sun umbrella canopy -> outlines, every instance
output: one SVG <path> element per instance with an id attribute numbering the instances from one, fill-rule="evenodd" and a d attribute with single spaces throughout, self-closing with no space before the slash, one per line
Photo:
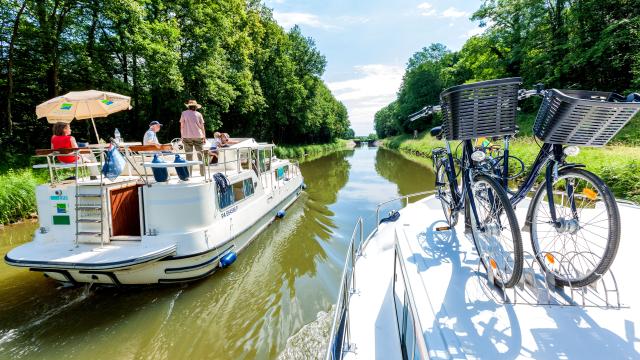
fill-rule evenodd
<path id="1" fill-rule="evenodd" d="M 49 100 L 36 107 L 36 114 L 38 118 L 46 117 L 49 123 L 65 122 L 68 123 L 75 119 L 79 120 L 84 119 L 90 119 L 104 117 L 117 112 L 131 109 L 130 102 L 130 97 L 114 93 L 95 90 L 71 92 Z"/>

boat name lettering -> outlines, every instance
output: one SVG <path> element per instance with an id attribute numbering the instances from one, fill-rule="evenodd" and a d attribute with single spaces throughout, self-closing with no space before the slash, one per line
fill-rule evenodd
<path id="1" fill-rule="evenodd" d="M 223 218 L 230 215 L 236 211 L 237 211 L 238 207 L 239 206 L 234 206 L 234 207 L 222 213 L 222 218 Z"/>

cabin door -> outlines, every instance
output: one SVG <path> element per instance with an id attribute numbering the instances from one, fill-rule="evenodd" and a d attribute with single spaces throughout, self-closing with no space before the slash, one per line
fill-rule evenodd
<path id="1" fill-rule="evenodd" d="M 111 237 L 122 236 L 135 236 L 139 237 L 141 235 L 140 220 L 139 185 L 135 185 L 111 190 L 110 195 L 111 223 Z"/>

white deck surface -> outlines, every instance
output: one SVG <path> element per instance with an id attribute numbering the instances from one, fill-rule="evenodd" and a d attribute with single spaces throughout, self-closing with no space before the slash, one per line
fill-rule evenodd
<path id="1" fill-rule="evenodd" d="M 176 242 L 167 242 L 113 241 L 103 246 L 91 244 L 82 244 L 74 245 L 72 241 L 60 242 L 30 242 L 12 250 L 7 254 L 7 258 L 21 266 L 71 269 L 113 269 L 130 266 L 154 260 L 171 255 L 176 251 Z"/>
<path id="2" fill-rule="evenodd" d="M 347 352 L 346 359 L 401 359 L 392 289 L 394 238 L 397 234 L 403 258 L 414 295 L 420 323 L 430 356 L 437 358 L 471 358 L 494 359 L 530 358 L 541 359 L 640 359 L 640 282 L 637 275 L 640 271 L 640 247 L 637 237 L 640 208 L 619 204 L 622 220 L 622 235 L 617 256 L 612 268 L 620 290 L 621 309 L 572 306 L 515 304 L 501 304 L 492 298 L 497 292 L 487 292 L 487 281 L 483 271 L 478 274 L 478 257 L 470 238 L 464 234 L 464 217 L 454 231 L 435 231 L 436 227 L 445 225 L 439 201 L 432 196 L 402 209 L 400 219 L 396 222 L 381 226 L 380 231 L 370 241 L 362 257 L 358 259 L 355 274 L 358 293 L 352 296 L 350 305 L 351 343 L 356 345 L 355 352 Z M 517 212 L 521 225 L 529 202 L 523 201 Z M 531 251 L 529 232 L 522 232 L 524 251 Z"/>

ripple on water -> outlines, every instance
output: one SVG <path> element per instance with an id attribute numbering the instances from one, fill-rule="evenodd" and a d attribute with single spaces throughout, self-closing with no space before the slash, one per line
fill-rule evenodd
<path id="1" fill-rule="evenodd" d="M 316 320 L 304 326 L 287 340 L 285 348 L 278 357 L 278 360 L 289 360 L 324 359 L 332 325 L 333 317 L 335 310 L 335 305 L 328 312 L 320 311 L 317 315 Z"/>

